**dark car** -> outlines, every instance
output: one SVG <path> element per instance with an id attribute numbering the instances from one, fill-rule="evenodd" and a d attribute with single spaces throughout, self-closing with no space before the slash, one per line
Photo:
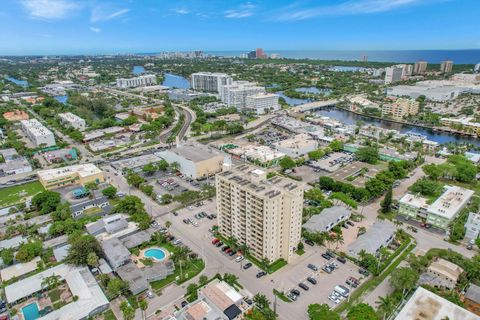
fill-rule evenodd
<path id="1" fill-rule="evenodd" d="M 295 295 L 298 296 L 300 295 L 300 291 L 296 289 L 292 289 L 290 292 Z"/>
<path id="2" fill-rule="evenodd" d="M 333 252 L 329 250 L 327 250 L 326 254 L 330 256 L 331 258 L 335 258 L 336 256 L 337 255 Z"/>
<path id="3" fill-rule="evenodd" d="M 188 305 L 188 302 L 186 301 L 182 301 L 181 304 L 182 308 Z"/>
<path id="4" fill-rule="evenodd" d="M 317 283 L 317 280 L 316 279 L 312 277 L 308 277 L 307 280 L 309 282 L 314 285 L 318 284 Z"/>
<path id="5" fill-rule="evenodd" d="M 223 242 L 221 241 L 217 243 L 216 246 L 217 247 L 221 247 L 223 244 Z"/>
<path id="6" fill-rule="evenodd" d="M 234 254 L 238 253 L 234 250 L 230 252 L 227 254 L 230 256 L 236 255 Z"/>
<path id="7" fill-rule="evenodd" d="M 307 267 L 312 270 L 314 271 L 318 271 L 318 269 L 315 265 L 311 264 L 308 264 Z"/>
<path id="8" fill-rule="evenodd" d="M 309 290 L 309 288 L 306 284 L 302 283 L 299 283 L 298 286 L 304 290 L 307 291 Z"/>
<path id="9" fill-rule="evenodd" d="M 266 275 L 267 273 L 265 271 L 261 271 L 256 274 L 256 278 L 260 278 Z"/>
<path id="10" fill-rule="evenodd" d="M 369 276 L 370 272 L 369 274 L 369 271 L 363 268 L 360 268 L 359 271 L 359 273 L 365 276 Z"/>
<path id="11" fill-rule="evenodd" d="M 245 263 L 247 264 L 243 265 L 243 269 L 245 270 L 250 268 L 251 266 L 252 268 L 252 263 L 248 262 L 250 263 Z"/>
<path id="12" fill-rule="evenodd" d="M 322 257 L 328 260 L 332 259 L 331 258 L 331 256 L 326 253 L 321 254 Z"/>
<path id="13" fill-rule="evenodd" d="M 346 263 L 346 258 L 342 257 L 343 256 L 339 256 L 337 257 L 337 261 L 338 261 L 344 264 Z"/>
<path id="14" fill-rule="evenodd" d="M 314 246 L 315 244 L 313 241 L 309 240 L 305 240 L 305 243 L 309 245 L 310 246 Z"/>
<path id="15" fill-rule="evenodd" d="M 231 248 L 227 245 L 228 246 L 224 246 L 221 250 L 224 252 L 225 252 Z"/>
<path id="16" fill-rule="evenodd" d="M 354 226 L 356 225 L 351 221 L 350 221 L 345 222 L 349 225 L 353 227 Z"/>

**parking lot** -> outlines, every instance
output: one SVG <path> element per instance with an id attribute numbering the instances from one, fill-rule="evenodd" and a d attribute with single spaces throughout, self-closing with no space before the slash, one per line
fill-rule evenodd
<path id="1" fill-rule="evenodd" d="M 382 162 L 378 164 L 374 165 L 358 161 L 352 161 L 349 165 L 341 167 L 336 171 L 330 174 L 329 176 L 334 179 L 344 182 L 352 184 L 357 187 L 363 187 L 366 181 L 375 176 L 379 172 L 385 169 L 387 165 Z"/>
<path id="2" fill-rule="evenodd" d="M 185 191 L 189 190 L 198 191 L 201 187 L 204 182 L 198 182 L 194 180 L 188 179 L 171 173 L 159 172 L 155 172 L 153 175 L 144 177 L 147 179 L 149 184 L 153 186 L 155 193 L 159 195 L 168 194 L 176 195 L 180 194 Z"/>
<path id="3" fill-rule="evenodd" d="M 343 166 L 348 165 L 354 161 L 354 155 L 346 152 L 334 152 L 324 156 L 316 161 L 311 161 L 308 165 L 314 168 L 322 170 L 328 172 L 335 172 Z"/>

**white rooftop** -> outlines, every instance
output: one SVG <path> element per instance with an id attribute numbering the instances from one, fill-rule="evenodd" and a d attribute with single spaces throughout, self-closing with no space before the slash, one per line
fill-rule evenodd
<path id="1" fill-rule="evenodd" d="M 61 177 L 70 175 L 73 173 L 77 173 L 81 177 L 86 177 L 97 174 L 102 173 L 102 170 L 101 170 L 93 164 L 89 163 L 84 164 L 68 166 L 69 167 L 63 167 L 59 168 L 42 170 L 37 173 L 39 177 L 44 180 L 49 180 Z"/>
<path id="2" fill-rule="evenodd" d="M 428 212 L 444 218 L 451 219 L 456 215 L 461 208 L 463 208 L 473 195 L 474 191 L 456 186 L 446 186 L 446 191 L 428 208 Z"/>
<path id="3" fill-rule="evenodd" d="M 404 204 L 418 208 L 422 208 L 427 209 L 428 207 L 427 199 L 423 197 L 409 193 L 406 193 L 399 201 L 400 203 L 404 203 Z"/>

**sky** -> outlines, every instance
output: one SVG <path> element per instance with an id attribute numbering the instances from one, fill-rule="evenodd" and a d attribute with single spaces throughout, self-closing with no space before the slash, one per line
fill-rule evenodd
<path id="1" fill-rule="evenodd" d="M 277 50 L 410 50 L 433 49 L 480 49 L 480 0 L 300 0 L 296 1 L 274 0 L 255 1 L 221 0 L 0 0 L 0 55 L 145 53 L 149 52 L 198 50 L 211 51 L 248 50 L 260 47 L 271 53 Z"/>

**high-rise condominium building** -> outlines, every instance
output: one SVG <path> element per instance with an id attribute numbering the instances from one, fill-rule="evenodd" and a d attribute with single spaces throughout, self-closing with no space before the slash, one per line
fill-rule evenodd
<path id="1" fill-rule="evenodd" d="M 253 112 L 259 115 L 264 114 L 268 112 L 272 112 L 280 109 L 280 106 L 278 102 L 279 98 L 278 94 L 268 93 L 257 93 L 259 94 L 251 95 L 246 97 L 246 102 L 245 109 L 250 112 Z"/>
<path id="2" fill-rule="evenodd" d="M 153 85 L 157 84 L 156 76 L 154 75 L 143 75 L 138 77 L 125 79 L 126 78 L 120 78 L 116 80 L 118 89 L 119 88 L 131 88 L 145 86 Z"/>
<path id="3" fill-rule="evenodd" d="M 266 56 L 263 49 L 261 48 L 257 48 L 255 52 L 256 52 L 256 58 L 258 59 L 265 58 Z"/>
<path id="4" fill-rule="evenodd" d="M 419 110 L 419 102 L 412 99 L 399 98 L 395 102 L 382 105 L 382 115 L 391 117 L 393 119 L 398 121 L 402 120 L 404 116 L 411 115 L 416 115 Z"/>
<path id="5" fill-rule="evenodd" d="M 255 167 L 247 165 L 243 165 L 232 168 L 226 167 L 223 172 L 216 175 L 217 208 L 219 231 L 223 237 L 234 237 L 241 244 L 245 244 L 249 249 L 249 254 L 258 259 L 267 259 L 272 262 L 282 258 L 288 261 L 293 256 L 301 237 L 302 214 L 304 185 L 290 179 L 276 176 L 267 180 L 266 172 Z"/>
<path id="6" fill-rule="evenodd" d="M 199 91 L 212 92 L 220 93 L 223 86 L 227 85 L 231 85 L 233 81 L 231 77 L 224 73 L 199 72 L 200 73 L 193 73 L 191 76 L 192 84 L 192 88 Z"/>
<path id="7" fill-rule="evenodd" d="M 385 83 L 388 84 L 399 81 L 401 81 L 404 74 L 404 69 L 405 71 L 404 65 L 398 65 L 394 66 L 385 68 Z"/>
<path id="8" fill-rule="evenodd" d="M 415 63 L 413 73 L 416 74 L 425 74 L 427 70 L 427 68 L 428 62 L 423 60 L 419 61 L 418 61 Z"/>
<path id="9" fill-rule="evenodd" d="M 474 67 L 474 71 L 475 73 L 479 73 L 480 71 L 480 63 L 477 63 Z"/>
<path id="10" fill-rule="evenodd" d="M 446 61 L 442 61 L 440 68 L 440 71 L 443 73 L 451 73 L 453 70 L 453 61 L 449 60 L 445 60 Z"/>
<path id="11" fill-rule="evenodd" d="M 239 110 L 243 110 L 246 106 L 246 100 L 247 96 L 249 96 L 261 93 L 265 93 L 265 88 L 258 86 L 257 84 L 246 81 L 236 81 L 232 83 L 234 84 L 223 86 L 220 96 L 222 101 L 230 107 L 234 107 Z"/>

